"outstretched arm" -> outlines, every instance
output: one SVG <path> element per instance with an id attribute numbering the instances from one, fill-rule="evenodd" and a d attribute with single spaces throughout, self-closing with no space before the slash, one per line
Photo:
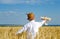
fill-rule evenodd
<path id="1" fill-rule="evenodd" d="M 42 20 L 44 21 L 40 22 L 40 26 L 41 26 L 47 22 L 47 20 Z"/>
<path id="2" fill-rule="evenodd" d="M 51 18 L 45 17 L 41 17 L 41 20 L 43 20 L 40 24 L 41 27 L 42 25 L 47 23 L 47 21 L 51 21 Z"/>
<path id="3" fill-rule="evenodd" d="M 24 30 L 24 26 L 22 29 L 18 30 L 18 32 L 16 34 L 22 33 Z"/>
<path id="4" fill-rule="evenodd" d="M 22 29 L 18 30 L 19 31 L 15 34 L 23 33 L 22 32 L 27 30 L 27 27 L 25 25 Z"/>

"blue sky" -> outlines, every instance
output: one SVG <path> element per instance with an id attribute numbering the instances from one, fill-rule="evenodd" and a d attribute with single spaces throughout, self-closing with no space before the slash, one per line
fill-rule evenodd
<path id="1" fill-rule="evenodd" d="M 26 18 L 27 18 L 26 15 L 26 14 L 30 12 L 34 12 L 34 13 L 36 16 L 36 21 L 41 21 L 40 18 L 42 16 L 47 16 L 52 18 L 52 19 L 49 23 L 49 24 L 54 25 L 58 24 L 59 26 L 60 24 L 60 0 L 0 0 L 0 24 L 18 24 L 23 25 L 27 23 L 28 22 Z"/>

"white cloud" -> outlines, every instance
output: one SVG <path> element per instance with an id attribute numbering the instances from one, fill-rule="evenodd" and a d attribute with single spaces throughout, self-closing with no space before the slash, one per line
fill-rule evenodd
<path id="1" fill-rule="evenodd" d="M 0 0 L 0 3 L 4 3 L 2 4 L 6 3 L 7 4 L 12 2 L 12 0 Z"/>
<path id="2" fill-rule="evenodd" d="M 31 1 L 27 0 L 0 0 L 0 3 L 7 4 L 14 4 L 25 3 L 29 3 Z"/>
<path id="3" fill-rule="evenodd" d="M 0 4 L 23 4 L 21 3 L 28 4 L 35 4 L 36 3 L 41 4 L 46 3 L 50 1 L 51 2 L 53 0 L 0 0 Z"/>
<path id="4" fill-rule="evenodd" d="M 1 16 L 2 15 L 9 16 L 13 15 L 18 16 L 17 12 L 15 11 L 0 11 Z"/>
<path id="5" fill-rule="evenodd" d="M 20 9 L 13 9 L 15 10 L 10 10 L 4 11 L 0 11 L 0 15 L 4 16 L 8 16 L 6 17 L 11 16 L 17 16 L 17 17 L 21 15 L 25 15 L 24 14 L 21 10 L 20 12 Z"/>

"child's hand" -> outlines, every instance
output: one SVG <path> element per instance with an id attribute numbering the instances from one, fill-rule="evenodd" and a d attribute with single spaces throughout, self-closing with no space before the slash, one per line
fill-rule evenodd
<path id="1" fill-rule="evenodd" d="M 22 34 L 18 33 L 19 34 L 14 34 L 17 36 L 22 36 Z"/>
<path id="2" fill-rule="evenodd" d="M 23 32 L 21 33 L 17 33 L 14 35 L 21 36 L 22 36 Z"/>

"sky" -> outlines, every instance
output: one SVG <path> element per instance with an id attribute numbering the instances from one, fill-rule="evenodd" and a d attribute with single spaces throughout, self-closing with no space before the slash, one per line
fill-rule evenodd
<path id="1" fill-rule="evenodd" d="M 0 24 L 16 24 L 23 25 L 27 23 L 28 23 L 28 21 L 26 15 L 27 13 L 32 12 L 36 15 L 35 16 L 36 21 L 41 21 L 40 18 L 42 16 L 46 16 L 52 18 L 52 20 L 47 24 L 54 25 L 60 25 L 60 0 L 0 0 Z"/>

